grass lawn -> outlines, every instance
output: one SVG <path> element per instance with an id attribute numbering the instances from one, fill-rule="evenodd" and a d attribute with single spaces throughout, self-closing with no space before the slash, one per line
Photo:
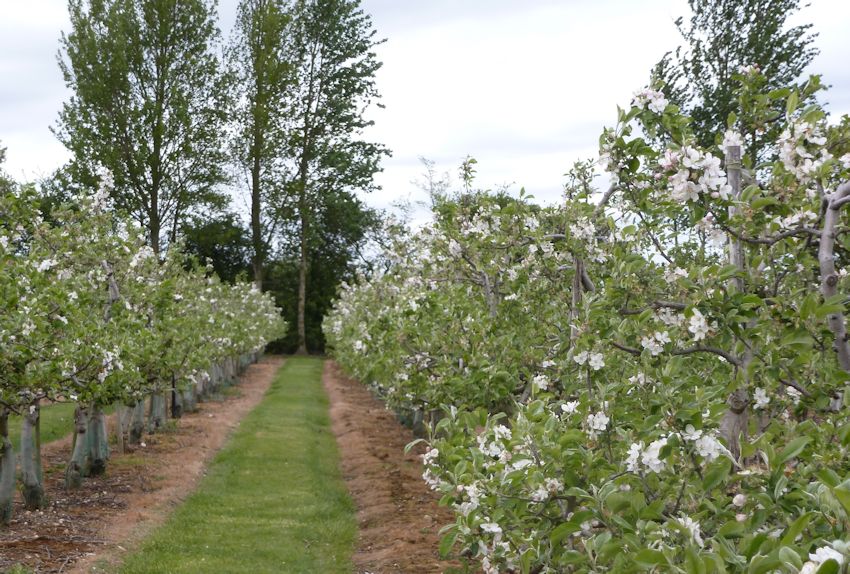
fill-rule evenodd
<path id="1" fill-rule="evenodd" d="M 262 403 L 244 419 L 234 435 L 214 459 L 199 487 L 141 547 L 127 559 L 121 572 L 145 574 L 164 573 L 348 573 L 352 571 L 350 560 L 356 532 L 355 511 L 339 472 L 337 447 L 329 426 L 328 405 L 321 381 L 322 359 L 297 357 L 288 359 L 279 372 Z"/>
<path id="2" fill-rule="evenodd" d="M 41 444 L 43 445 L 71 434 L 74 430 L 74 415 L 76 403 L 72 402 L 63 402 L 63 403 L 41 404 Z M 21 416 L 13 415 L 9 418 L 9 437 L 16 454 L 20 453 Z M 110 405 L 103 410 L 108 415 L 114 411 L 114 406 Z"/>
<path id="3" fill-rule="evenodd" d="M 74 428 L 74 422 L 75 402 L 41 405 L 41 442 L 44 444 L 61 438 L 72 433 Z M 20 452 L 21 417 L 14 415 L 9 417 L 9 436 L 16 453 Z"/>

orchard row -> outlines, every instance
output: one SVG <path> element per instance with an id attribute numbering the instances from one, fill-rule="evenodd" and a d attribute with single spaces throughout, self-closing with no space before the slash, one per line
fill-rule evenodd
<path id="1" fill-rule="evenodd" d="M 271 298 L 247 284 L 223 284 L 206 268 L 189 262 L 176 244 L 161 259 L 153 254 L 139 225 L 118 216 L 108 203 L 111 180 L 105 172 L 98 192 L 46 210 L 41 200 L 25 188 L 6 184 L 0 196 L 0 426 L 0 520 L 10 520 L 16 476 L 16 456 L 8 435 L 9 414 L 22 414 L 21 478 L 26 507 L 33 509 L 45 504 L 41 472 L 39 426 L 41 405 L 72 400 L 76 403 L 74 452 L 65 472 L 68 487 L 77 486 L 84 477 L 104 471 L 109 454 L 103 409 L 116 404 L 120 440 L 123 445 L 125 425 L 129 440 L 139 441 L 145 427 L 152 431 L 164 424 L 168 402 L 174 415 L 193 409 L 199 397 L 235 374 L 267 341 L 280 337 L 287 328 Z"/>
<path id="2" fill-rule="evenodd" d="M 434 195 L 434 223 L 414 233 L 399 229 L 383 271 L 344 288 L 324 328 L 337 360 L 429 438 L 424 477 L 456 514 L 456 523 L 447 527 L 442 546 L 479 561 L 485 572 L 838 572 L 850 558 L 850 419 L 845 405 L 850 368 L 846 315 L 850 245 L 844 207 L 850 200 L 850 117 L 833 122 L 814 100 L 820 80 L 765 94 L 765 80 L 755 68 L 736 73 L 739 109 L 711 149 L 697 147 L 686 118 L 655 89 L 641 90 L 600 139 L 600 160 L 611 182 L 603 194 L 594 189 L 592 163 L 578 164 L 569 175 L 564 206 L 539 208 L 526 198 L 479 192 Z M 756 135 L 782 123 L 781 137 L 770 150 L 755 147 Z"/>

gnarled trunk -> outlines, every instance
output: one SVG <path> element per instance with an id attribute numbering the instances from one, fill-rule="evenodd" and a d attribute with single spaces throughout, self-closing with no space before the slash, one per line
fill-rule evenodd
<path id="1" fill-rule="evenodd" d="M 171 402 L 171 415 L 173 419 L 178 419 L 182 417 L 184 411 L 182 394 L 180 390 L 178 390 L 176 378 L 172 373 L 171 392 L 170 390 Z"/>

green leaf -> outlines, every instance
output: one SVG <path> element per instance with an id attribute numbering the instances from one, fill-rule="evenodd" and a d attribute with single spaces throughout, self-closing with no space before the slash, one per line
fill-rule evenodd
<path id="1" fill-rule="evenodd" d="M 850 490 L 846 485 L 842 485 L 835 488 L 831 489 L 832 494 L 833 494 L 842 506 L 846 512 L 850 515 Z"/>
<path id="2" fill-rule="evenodd" d="M 751 207 L 756 210 L 760 210 L 766 207 L 772 205 L 776 205 L 780 203 L 776 198 L 769 196 L 763 196 L 753 200 L 751 203 Z"/>
<path id="3" fill-rule="evenodd" d="M 549 537 L 552 545 L 558 545 L 571 534 L 580 531 L 581 527 L 573 522 L 566 522 L 560 524 L 550 532 Z"/>
<path id="4" fill-rule="evenodd" d="M 786 103 L 786 112 L 789 116 L 793 114 L 797 107 L 799 103 L 799 97 L 796 91 L 795 91 L 790 94 Z"/>
<path id="5" fill-rule="evenodd" d="M 809 512 L 804 514 L 796 519 L 787 530 L 786 534 L 782 539 L 781 544 L 787 546 L 793 544 L 797 537 L 797 536 L 801 534 L 814 516 L 814 512 Z"/>
<path id="6" fill-rule="evenodd" d="M 422 442 L 425 442 L 425 439 L 421 438 L 418 438 L 406 444 L 404 448 L 404 453 L 406 454 L 416 445 Z"/>
<path id="7" fill-rule="evenodd" d="M 830 558 L 821 565 L 816 572 L 816 574 L 838 574 L 840 568 L 838 562 L 834 559 Z"/>
<path id="8" fill-rule="evenodd" d="M 645 548 L 637 553 L 634 558 L 637 563 L 646 566 L 653 566 L 667 564 L 667 559 L 661 551 Z"/>
<path id="9" fill-rule="evenodd" d="M 703 489 L 708 493 L 726 479 L 729 474 L 731 467 L 731 463 L 728 459 L 723 459 L 714 464 L 713 464 L 705 474 L 703 481 Z"/>
<path id="10" fill-rule="evenodd" d="M 442 537 L 439 546 L 439 553 L 442 558 L 446 558 L 451 550 L 456 540 L 457 535 L 457 531 L 453 529 Z"/>
<path id="11" fill-rule="evenodd" d="M 795 457 L 811 442 L 811 437 L 804 436 L 802 437 L 798 437 L 794 439 L 778 454 L 777 465 L 783 464 Z"/>
<path id="12" fill-rule="evenodd" d="M 741 538 L 746 534 L 747 528 L 745 524 L 733 520 L 728 522 L 718 529 L 718 534 L 725 538 Z"/>
<path id="13" fill-rule="evenodd" d="M 844 312 L 844 304 L 829 303 L 819 306 L 815 311 L 815 316 L 820 319 L 822 319 L 830 314 L 840 313 Z"/>
<path id="14" fill-rule="evenodd" d="M 796 551 L 791 548 L 787 546 L 784 546 L 779 549 L 778 556 L 781 562 L 795 566 L 798 570 L 802 568 L 803 562 L 799 555 Z"/>

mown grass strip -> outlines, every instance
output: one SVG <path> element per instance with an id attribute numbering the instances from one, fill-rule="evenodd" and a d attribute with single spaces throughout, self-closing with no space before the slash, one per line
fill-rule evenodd
<path id="1" fill-rule="evenodd" d="M 280 370 L 262 403 L 244 419 L 235 434 L 214 460 L 200 486 L 142 546 L 126 560 L 122 570 L 125 574 L 190 573 L 347 573 L 352 571 L 351 558 L 356 530 L 353 505 L 339 471 L 337 446 L 330 428 L 327 400 L 321 382 L 323 360 L 312 358 L 290 358 Z"/>

